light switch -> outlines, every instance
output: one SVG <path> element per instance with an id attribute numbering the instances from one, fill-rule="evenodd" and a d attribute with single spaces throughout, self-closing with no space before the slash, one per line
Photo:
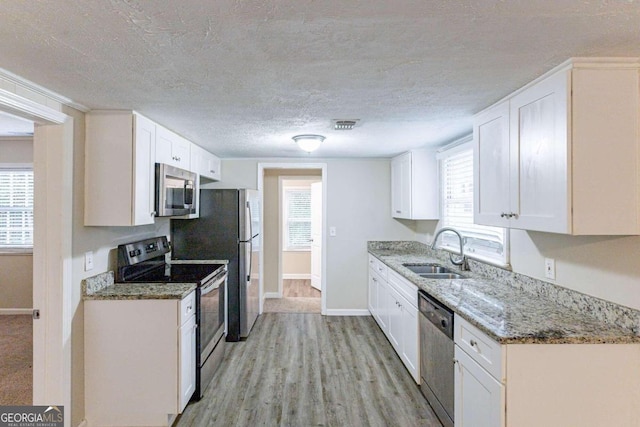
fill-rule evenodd
<path id="1" fill-rule="evenodd" d="M 336 227 L 332 226 L 333 227 L 329 227 L 329 235 L 333 237 L 335 237 L 337 234 Z"/>
<path id="2" fill-rule="evenodd" d="M 93 269 L 94 268 L 93 253 L 92 251 L 89 251 L 85 253 L 85 271 L 89 271 Z"/>
<path id="3" fill-rule="evenodd" d="M 545 258 L 545 277 L 552 280 L 555 280 L 556 276 L 555 267 L 555 260 L 550 258 Z"/>

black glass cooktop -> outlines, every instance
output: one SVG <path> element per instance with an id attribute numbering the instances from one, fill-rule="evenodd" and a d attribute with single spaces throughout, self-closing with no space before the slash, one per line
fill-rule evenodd
<path id="1" fill-rule="evenodd" d="M 191 283 L 202 284 L 210 278 L 216 275 L 226 265 L 222 264 L 169 264 L 159 263 L 151 268 L 150 264 L 141 265 L 128 266 L 123 273 L 122 282 L 137 282 L 160 283 Z"/>

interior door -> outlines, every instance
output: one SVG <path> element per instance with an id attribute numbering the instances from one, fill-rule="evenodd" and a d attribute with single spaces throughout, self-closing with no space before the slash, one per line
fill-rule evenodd
<path id="1" fill-rule="evenodd" d="M 321 271 L 322 249 L 322 240 L 323 236 L 322 227 L 322 182 L 319 182 L 311 184 L 311 286 L 316 289 L 321 290 Z"/>

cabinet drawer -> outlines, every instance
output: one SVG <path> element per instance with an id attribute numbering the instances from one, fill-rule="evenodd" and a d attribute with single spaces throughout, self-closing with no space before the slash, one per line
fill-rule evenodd
<path id="1" fill-rule="evenodd" d="M 188 295 L 188 296 L 181 300 L 180 307 L 180 319 L 179 324 L 181 325 L 192 316 L 195 314 L 196 303 L 195 294 L 195 290 Z"/>
<path id="2" fill-rule="evenodd" d="M 372 255 L 369 255 L 369 265 L 380 277 L 382 279 L 386 281 L 387 279 L 388 269 L 386 265 Z"/>
<path id="3" fill-rule="evenodd" d="M 464 319 L 456 315 L 454 319 L 454 342 L 474 360 L 500 382 L 502 382 L 502 350 L 501 345 Z"/>
<path id="4" fill-rule="evenodd" d="M 413 307 L 417 308 L 418 304 L 417 298 L 418 296 L 418 290 L 417 286 L 411 283 L 406 279 L 394 271 L 389 270 L 388 275 L 388 283 L 396 289 Z"/>

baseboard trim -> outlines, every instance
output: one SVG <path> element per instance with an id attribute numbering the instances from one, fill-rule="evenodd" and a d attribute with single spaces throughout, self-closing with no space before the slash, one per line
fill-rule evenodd
<path id="1" fill-rule="evenodd" d="M 0 308 L 0 315 L 18 315 L 29 314 L 29 315 L 33 313 L 33 309 L 29 308 Z"/>
<path id="2" fill-rule="evenodd" d="M 369 316 L 371 315 L 368 309 L 326 309 L 326 316 Z"/>
<path id="3" fill-rule="evenodd" d="M 88 427 L 89 424 L 88 423 L 86 419 L 83 419 L 81 423 L 80 424 L 79 423 L 77 427 Z"/>
<path id="4" fill-rule="evenodd" d="M 264 299 L 281 298 L 282 298 L 282 294 L 281 294 L 278 292 L 265 292 L 264 295 Z"/>
<path id="5" fill-rule="evenodd" d="M 283 279 L 291 279 L 304 280 L 311 279 L 311 274 L 283 274 Z"/>

